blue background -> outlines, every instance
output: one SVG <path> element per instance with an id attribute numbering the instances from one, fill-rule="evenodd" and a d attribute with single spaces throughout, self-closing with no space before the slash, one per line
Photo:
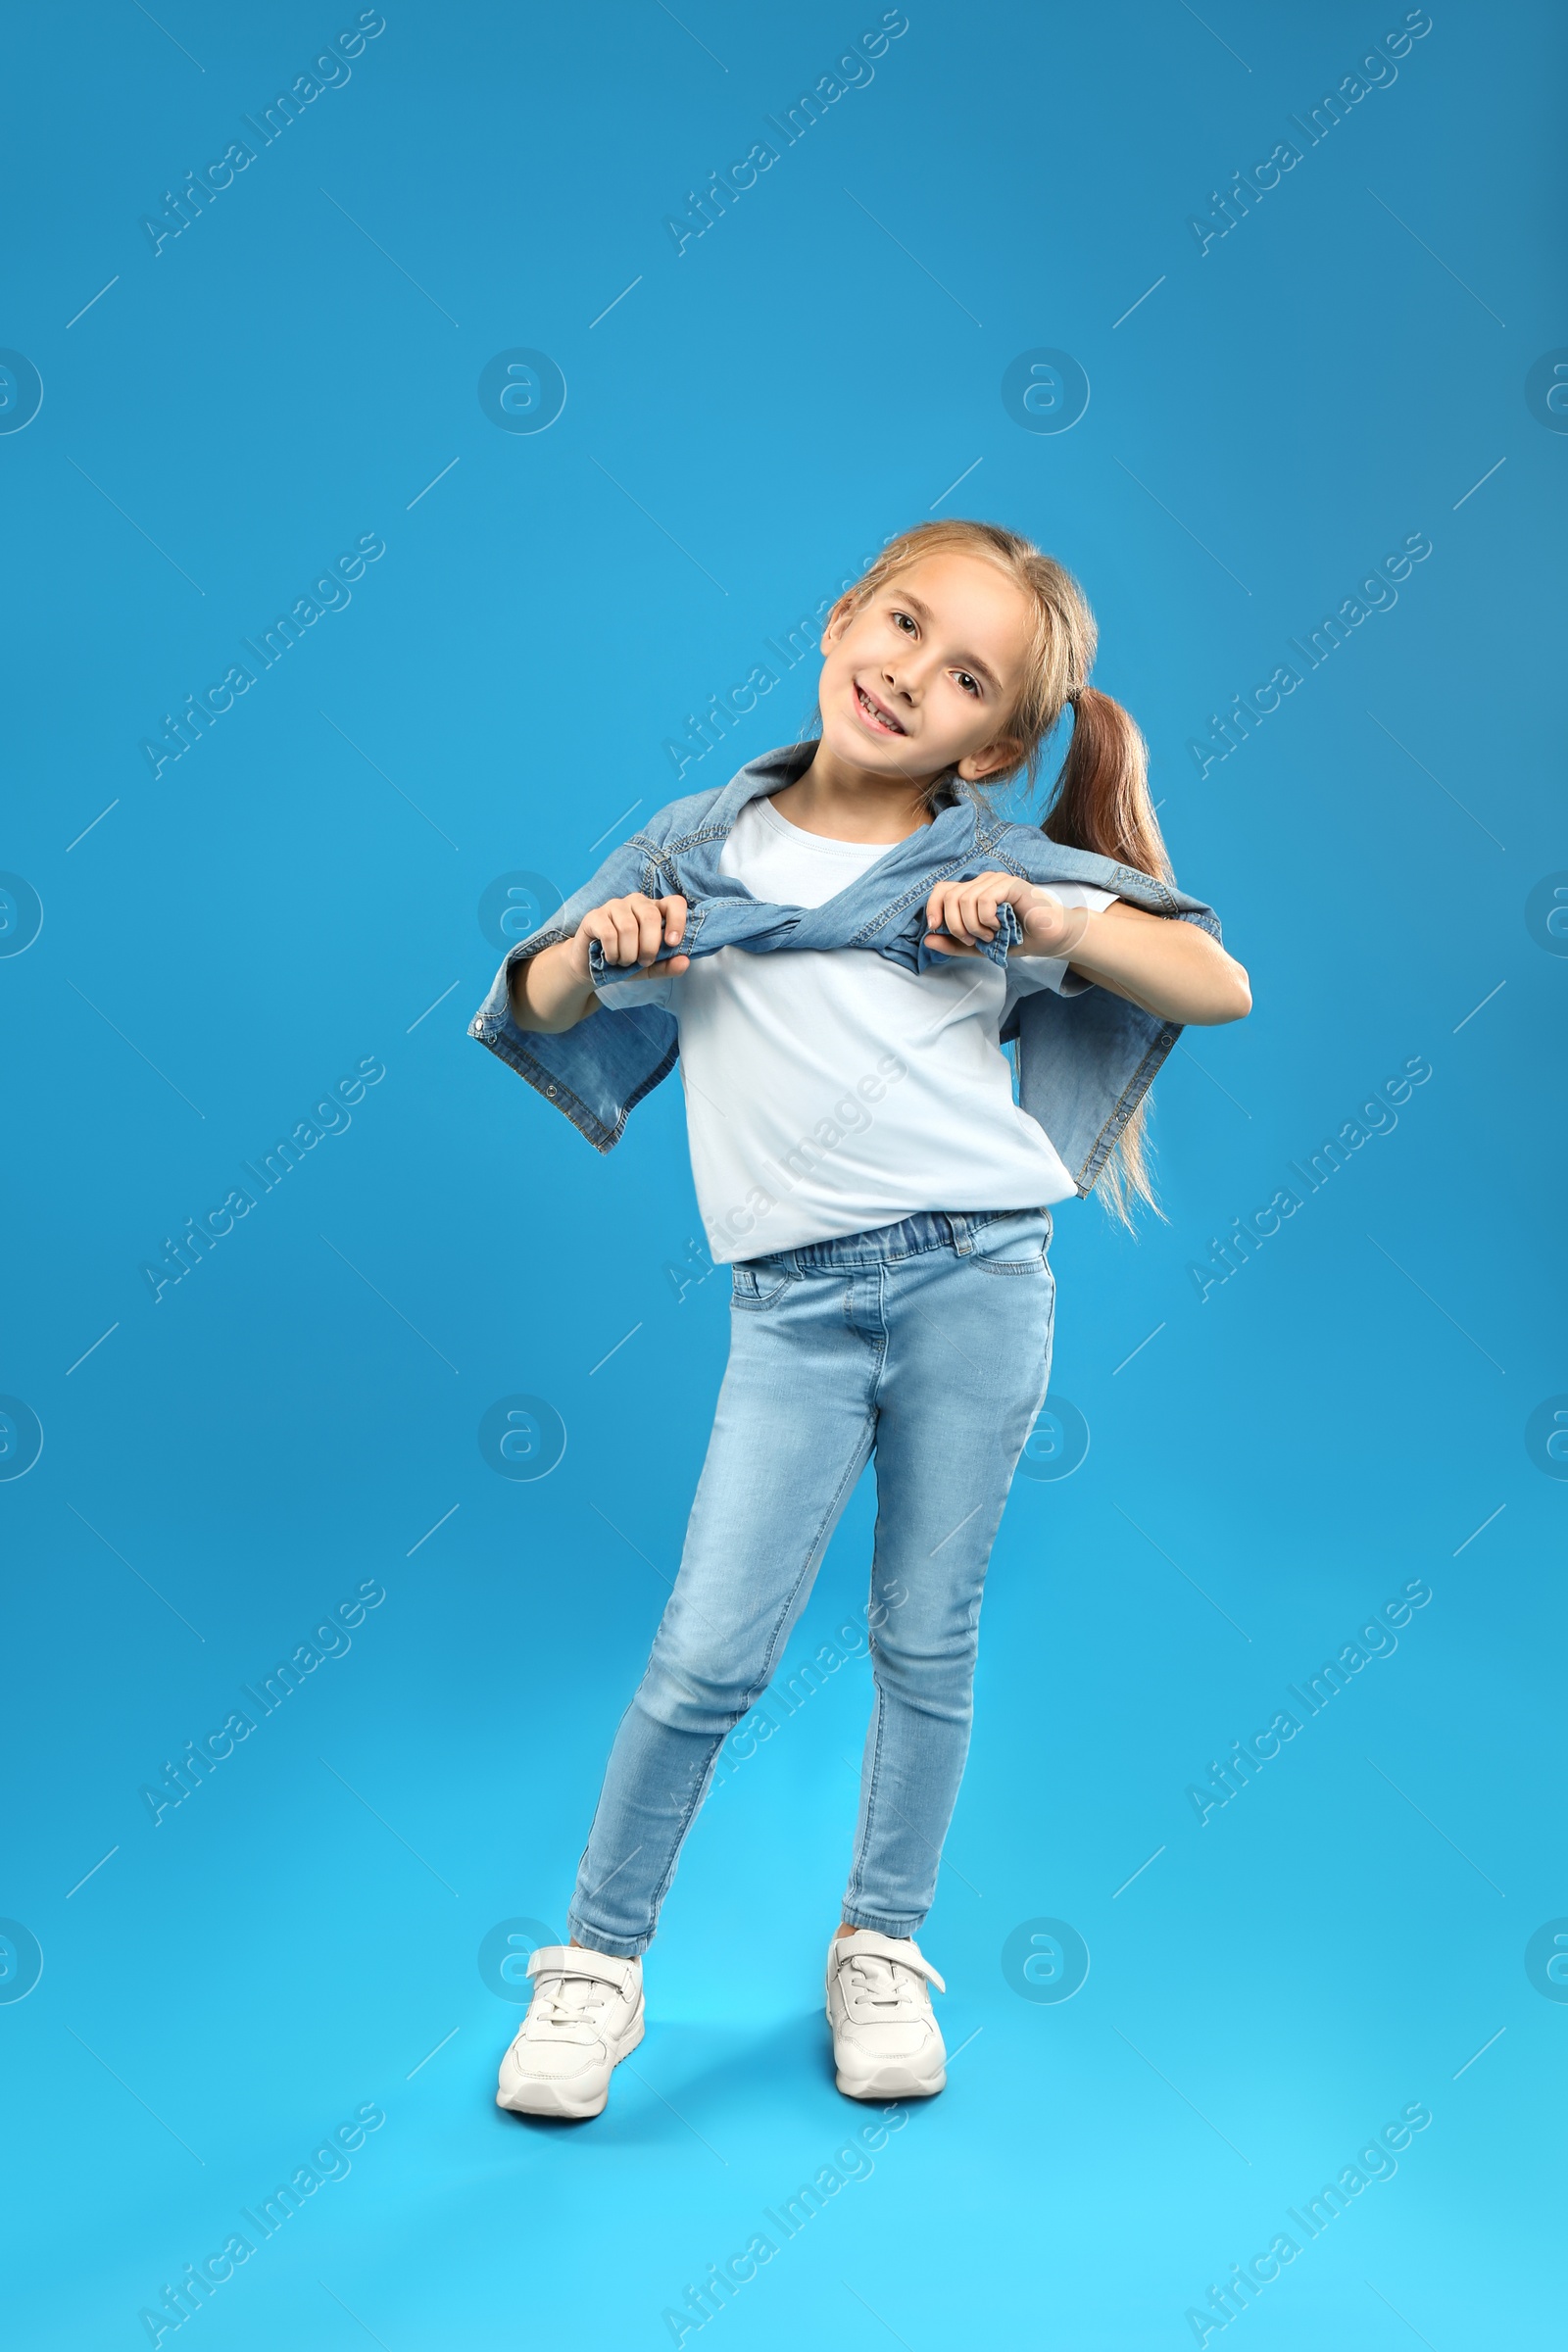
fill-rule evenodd
<path id="1" fill-rule="evenodd" d="M 1206 253 L 1186 223 L 1402 21 L 1401 9 L 910 4 L 908 30 L 683 253 L 662 224 L 879 19 L 873 8 L 395 6 L 351 70 L 156 256 L 140 219 L 227 145 L 354 13 L 105 4 L 12 16 L 3 340 L 41 372 L 42 410 L 0 447 L 12 583 L 3 864 L 41 899 L 42 932 L 0 965 L 9 1063 L 3 1390 L 38 1416 L 42 1457 L 5 1482 L 8 1834 L 0 1908 L 38 1940 L 42 1979 L 0 2006 L 10 2181 L 4 2290 L 19 2343 L 146 2343 L 139 2316 L 367 2101 L 385 2124 L 214 2296 L 199 2330 L 217 2347 L 661 2345 L 674 2306 L 864 2120 L 833 2092 L 818 1989 L 853 1821 L 867 1669 L 848 1666 L 716 1792 L 693 1838 L 648 1968 L 651 2031 L 599 2124 L 566 2132 L 496 2114 L 494 2068 L 520 2013 L 477 1964 L 488 1932 L 520 1917 L 558 1933 L 604 1756 L 672 1575 L 725 1349 L 725 1281 L 703 1274 L 676 1087 L 652 1098 L 607 1160 L 464 1034 L 499 957 L 476 913 L 490 883 L 521 868 L 572 889 L 627 810 L 672 797 L 671 738 L 894 531 L 938 511 L 994 516 L 1037 537 L 1081 575 L 1102 625 L 1099 681 L 1140 716 L 1180 881 L 1218 906 L 1257 996 L 1245 1026 L 1189 1036 L 1156 1088 L 1161 1223 L 1126 1238 L 1092 1200 L 1058 1213 L 1056 1386 L 1092 1431 L 1070 1479 L 1020 1478 L 992 1566 L 974 1749 L 925 1946 L 947 1976 L 952 2081 L 710 2323 L 735 2349 L 836 2337 L 1111 2348 L 1192 2343 L 1194 2307 L 1411 2102 L 1433 2122 L 1256 2300 L 1244 2333 L 1265 2347 L 1537 2344 L 1561 2322 L 1549 2248 L 1561 2207 L 1564 2004 L 1525 1945 L 1568 1908 L 1560 1821 L 1563 1483 L 1526 1423 L 1562 1390 L 1559 1021 L 1568 966 L 1529 895 L 1567 864 L 1558 775 L 1562 437 L 1525 377 L 1561 343 L 1561 18 L 1543 5 L 1443 7 L 1397 68 Z M 1186 1790 L 1414 1577 L 1432 1600 L 1239 1797 L 1200 1826 Z M 1410 533 L 1434 552 L 1243 747 L 1201 778 L 1187 746 Z M 386 1597 L 331 1659 L 156 1827 L 140 1791 L 367 1579 Z M 157 781 L 139 746 L 366 533 L 386 554 Z M 140 1269 L 363 1058 L 385 1078 L 157 1304 Z M 1230 1280 L 1201 1298 L 1188 1269 L 1414 1055 L 1432 1077 Z M 476 1441 L 487 1408 L 522 1391 L 562 1415 L 565 1457 L 539 1482 L 495 1476 Z M 1008 364 L 1039 346 L 1071 353 L 1092 392 L 1070 432 L 1024 431 L 1000 396 Z M 549 354 L 568 390 L 547 432 L 501 431 L 476 395 L 486 362 L 518 346 Z M 871 1499 L 862 1488 L 833 1545 L 790 1666 L 863 1605 Z M 1027 1999 L 1003 1946 L 1040 1917 L 1069 1922 L 1092 1960 L 1071 2000 Z M 683 781 L 691 790 L 801 730 L 815 671 L 803 662 Z"/>

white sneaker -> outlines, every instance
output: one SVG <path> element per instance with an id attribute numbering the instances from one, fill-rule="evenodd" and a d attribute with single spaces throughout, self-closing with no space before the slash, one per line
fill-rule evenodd
<path id="1" fill-rule="evenodd" d="M 858 1930 L 830 1943 L 826 1979 L 826 2013 L 833 2032 L 837 2088 L 850 2097 L 872 2099 L 932 2095 L 942 2090 L 946 2082 L 946 2048 L 933 2012 L 928 1984 L 945 1991 L 943 1980 L 910 1939 L 896 1939 L 875 1932 Z"/>
<path id="2" fill-rule="evenodd" d="M 526 2017 L 501 2064 L 497 2105 L 530 2115 L 577 2120 L 598 2116 L 606 2106 L 612 2071 L 643 2040 L 645 2031 L 641 1961 L 564 1945 L 538 1947 L 529 1959 L 527 1974 L 536 1981 Z"/>

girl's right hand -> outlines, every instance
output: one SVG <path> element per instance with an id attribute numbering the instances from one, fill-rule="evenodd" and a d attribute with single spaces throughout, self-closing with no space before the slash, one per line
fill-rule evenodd
<path id="1" fill-rule="evenodd" d="M 683 955 L 662 955 L 659 951 L 677 947 L 684 934 L 688 910 L 685 897 L 676 894 L 656 900 L 639 892 L 612 900 L 584 915 L 572 942 L 583 979 L 589 978 L 589 945 L 597 940 L 607 964 L 616 967 L 637 967 L 636 976 L 675 976 L 687 969 L 691 958 Z"/>
<path id="2" fill-rule="evenodd" d="M 510 967 L 509 994 L 513 1017 L 519 1029 L 547 1034 L 562 1034 L 598 1009 L 600 1002 L 593 985 L 589 956 L 592 943 L 599 942 L 607 963 L 632 978 L 681 974 L 691 961 L 684 954 L 660 956 L 661 947 L 674 948 L 684 935 L 688 903 L 678 894 L 656 901 L 638 892 L 589 910 L 572 936 Z"/>

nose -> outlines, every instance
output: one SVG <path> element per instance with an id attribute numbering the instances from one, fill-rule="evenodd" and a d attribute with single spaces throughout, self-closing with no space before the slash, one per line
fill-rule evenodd
<path id="1" fill-rule="evenodd" d="M 909 656 L 886 657 L 880 673 L 885 687 L 891 696 L 911 706 L 916 702 L 919 686 L 919 680 L 911 647 Z"/>

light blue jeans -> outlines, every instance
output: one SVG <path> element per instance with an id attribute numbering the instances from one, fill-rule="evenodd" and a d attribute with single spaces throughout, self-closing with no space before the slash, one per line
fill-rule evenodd
<path id="1" fill-rule="evenodd" d="M 840 1514 L 868 1457 L 875 1453 L 878 1503 L 868 1617 L 876 1697 L 863 1757 L 858 1828 L 842 1916 L 853 1925 L 904 1938 L 925 1919 L 967 1751 L 982 1584 L 1013 1472 L 1048 1387 L 1054 1288 L 1047 1260 L 1050 1213 L 1035 1211 L 924 1212 L 898 1223 L 734 1266 L 731 1351 L 678 1573 L 643 1680 L 617 1731 L 568 1920 L 581 1944 L 628 1958 L 644 1952 L 724 1739 L 768 1687 Z"/>

